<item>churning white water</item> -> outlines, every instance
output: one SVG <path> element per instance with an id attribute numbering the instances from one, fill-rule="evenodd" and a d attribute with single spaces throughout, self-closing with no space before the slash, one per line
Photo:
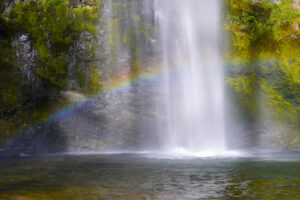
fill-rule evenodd
<path id="1" fill-rule="evenodd" d="M 203 151 L 216 152 L 223 152 L 226 148 L 224 121 L 224 76 L 219 44 L 221 33 L 221 25 L 220 21 L 221 13 L 221 1 L 217 0 L 155 0 L 155 12 L 161 51 L 165 72 L 165 85 L 163 93 L 165 93 L 165 104 L 168 127 L 166 133 L 161 133 L 161 139 L 166 150 L 181 149 L 192 152 L 199 152 Z"/>

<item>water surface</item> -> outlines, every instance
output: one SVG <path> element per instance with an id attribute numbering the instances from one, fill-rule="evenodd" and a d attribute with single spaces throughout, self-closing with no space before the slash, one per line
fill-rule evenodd
<path id="1" fill-rule="evenodd" d="M 173 155 L 154 153 L 143 153 L 135 154 L 131 153 L 99 154 L 55 154 L 44 156 L 32 156 L 13 159 L 0 159 L 0 199 L 131 199 L 173 199 L 281 199 L 300 199 L 300 154 L 296 152 L 273 152 L 252 154 L 242 154 L 206 157 L 202 156 Z"/>

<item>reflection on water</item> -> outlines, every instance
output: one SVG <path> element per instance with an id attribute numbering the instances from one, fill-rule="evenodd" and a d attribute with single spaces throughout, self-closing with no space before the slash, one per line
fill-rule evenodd
<path id="1" fill-rule="evenodd" d="M 160 157 L 155 158 L 155 154 L 128 154 L 58 155 L 35 157 L 26 157 L 19 159 L 0 160 L 0 199 L 131 199 L 242 199 L 300 199 L 300 159 L 299 153 L 281 153 L 276 155 L 266 154 L 258 156 L 254 155 L 250 157 L 209 157 L 205 158 L 189 157 L 185 159 L 168 159 Z M 278 158 L 289 158 L 279 160 Z"/>

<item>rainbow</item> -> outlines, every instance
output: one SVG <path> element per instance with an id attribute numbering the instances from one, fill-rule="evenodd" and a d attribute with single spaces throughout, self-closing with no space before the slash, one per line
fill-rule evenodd
<path id="1" fill-rule="evenodd" d="M 75 113 L 83 109 L 90 103 L 94 101 L 98 97 L 102 95 L 121 92 L 129 89 L 142 82 L 154 82 L 162 78 L 164 73 L 165 73 L 163 69 L 160 65 L 154 65 L 154 67 L 145 67 L 145 69 L 140 71 L 134 75 L 128 73 L 117 76 L 105 81 L 102 83 L 103 87 L 102 91 L 96 95 L 91 96 L 87 97 L 84 101 L 73 103 L 70 105 L 66 106 L 59 111 L 55 112 L 46 119 L 41 122 L 42 125 L 63 120 Z M 80 93 L 74 92 L 78 94 Z"/>
<path id="2" fill-rule="evenodd" d="M 173 68 L 166 70 L 165 69 L 162 64 L 158 63 L 143 67 L 140 67 L 141 70 L 133 74 L 127 73 L 105 80 L 103 84 L 102 82 L 103 88 L 99 94 L 95 95 L 89 96 L 83 101 L 76 102 L 64 107 L 58 111 L 54 112 L 53 114 L 49 115 L 49 117 L 42 121 L 39 125 L 45 125 L 54 122 L 58 122 L 63 120 L 67 118 L 73 114 L 83 109 L 92 102 L 96 100 L 99 96 L 107 94 L 122 92 L 127 90 L 142 82 L 146 82 L 150 83 L 158 81 L 162 79 L 167 72 L 168 76 L 175 77 L 185 69 L 188 69 L 188 65 L 185 58 L 183 65 L 178 68 Z M 78 91 L 73 93 L 81 95 Z"/>

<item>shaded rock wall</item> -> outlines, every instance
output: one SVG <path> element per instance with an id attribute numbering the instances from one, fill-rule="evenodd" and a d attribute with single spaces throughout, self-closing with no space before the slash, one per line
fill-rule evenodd
<path id="1" fill-rule="evenodd" d="M 98 72 L 100 60 L 95 55 L 95 50 L 99 39 L 95 33 L 97 29 L 98 14 L 101 10 L 100 5 L 100 1 L 71 1 L 63 0 L 56 3 L 27 0 L 23 1 L 5 0 L 0 2 L 0 13 L 2 14 L 0 18 L 0 67 L 1 71 L 0 88 L 1 97 L 0 98 L 0 143 L 15 135 L 25 135 L 19 140 L 19 144 L 29 144 L 32 137 L 37 138 L 55 138 L 53 135 L 57 133 L 63 134 L 55 124 L 51 124 L 51 130 L 56 130 L 56 132 L 50 131 L 37 131 L 37 129 L 46 130 L 46 128 L 36 128 L 39 123 L 49 117 L 50 113 L 57 108 L 63 106 L 67 103 L 62 91 L 76 90 L 86 94 L 96 93 L 100 88 Z M 48 145 L 56 143 L 54 139 Z M 42 132 L 45 134 L 36 134 Z M 61 140 L 58 138 L 57 143 Z M 44 149 L 52 149 L 48 147 Z"/>

